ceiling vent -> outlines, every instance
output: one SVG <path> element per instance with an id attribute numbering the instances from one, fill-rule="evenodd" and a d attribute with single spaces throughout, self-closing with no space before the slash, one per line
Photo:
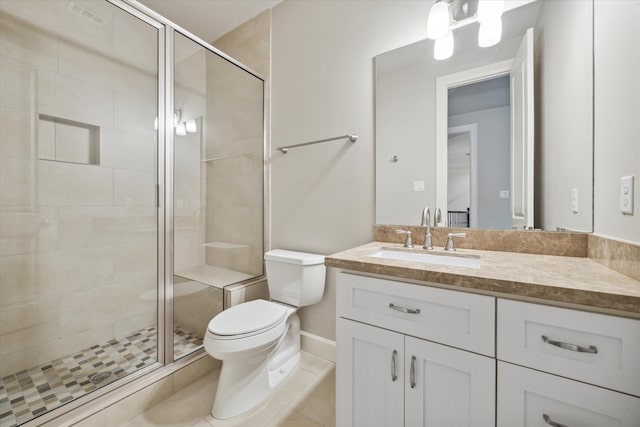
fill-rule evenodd
<path id="1" fill-rule="evenodd" d="M 106 19 L 97 14 L 90 10 L 72 1 L 69 1 L 66 8 L 75 14 L 80 16 L 90 21 L 95 24 L 102 26 L 106 21 Z"/>

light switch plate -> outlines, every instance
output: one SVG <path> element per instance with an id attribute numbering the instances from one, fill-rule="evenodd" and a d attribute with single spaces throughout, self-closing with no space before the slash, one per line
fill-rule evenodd
<path id="1" fill-rule="evenodd" d="M 413 191 L 416 192 L 424 192 L 425 190 L 425 182 L 422 180 L 417 180 L 413 181 Z"/>
<path id="2" fill-rule="evenodd" d="M 620 211 L 624 214 L 633 215 L 634 195 L 634 175 L 630 176 L 626 176 L 621 178 L 620 185 Z"/>
<path id="3" fill-rule="evenodd" d="M 578 213 L 578 189 L 576 188 L 572 188 L 571 193 L 571 204 L 572 212 L 574 213 Z"/>

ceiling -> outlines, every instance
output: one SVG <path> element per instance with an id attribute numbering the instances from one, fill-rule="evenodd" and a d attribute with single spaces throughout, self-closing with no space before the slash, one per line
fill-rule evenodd
<path id="1" fill-rule="evenodd" d="M 211 43 L 223 35 L 264 11 L 271 8 L 283 0 L 137 0 L 141 3 L 207 42 Z"/>

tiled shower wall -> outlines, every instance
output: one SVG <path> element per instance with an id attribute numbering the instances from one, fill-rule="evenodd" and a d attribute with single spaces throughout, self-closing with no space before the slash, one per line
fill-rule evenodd
<path id="1" fill-rule="evenodd" d="M 263 123 L 257 119 L 263 116 L 263 108 L 269 104 L 271 10 L 267 10 L 213 42 L 214 46 L 259 73 L 265 79 L 264 104 L 262 99 L 263 91 L 257 80 L 244 73 L 227 73 L 228 79 L 213 78 L 230 65 L 220 62 L 212 65 L 207 74 L 209 93 L 221 95 L 220 99 L 209 96 L 210 108 L 206 119 L 214 131 L 207 143 L 207 154 L 233 155 L 241 152 L 247 155 L 207 165 L 207 173 L 210 178 L 207 194 L 207 203 L 217 205 L 221 215 L 214 215 L 207 225 L 207 240 L 236 243 L 243 247 L 229 250 L 207 248 L 207 260 L 218 265 L 222 262 L 229 268 L 257 275 L 262 274 L 264 249 L 262 239 L 263 233 L 263 197 L 261 183 L 263 168 Z M 267 109 L 264 134 L 269 139 L 269 121 Z"/>
<path id="2" fill-rule="evenodd" d="M 102 1 L 75 1 L 105 20 L 99 25 L 69 11 L 67 2 L 6 0 L 0 3 L 0 130 L 0 376 L 30 367 L 83 348 L 156 323 L 156 135 L 154 130 L 157 90 L 156 31 Z M 40 114 L 99 128 L 99 164 L 87 164 L 39 159 L 52 157 L 42 153 L 44 132 L 39 123 Z"/>

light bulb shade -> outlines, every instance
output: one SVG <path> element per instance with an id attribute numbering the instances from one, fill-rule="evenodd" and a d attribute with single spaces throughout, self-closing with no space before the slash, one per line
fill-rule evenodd
<path id="1" fill-rule="evenodd" d="M 477 15 L 479 23 L 483 23 L 497 19 L 501 17 L 504 10 L 504 0 L 479 0 Z"/>
<path id="2" fill-rule="evenodd" d="M 478 39 L 478 43 L 480 47 L 489 47 L 494 45 L 500 42 L 502 30 L 502 23 L 501 18 L 497 18 L 480 24 Z"/>
<path id="3" fill-rule="evenodd" d="M 190 133 L 194 133 L 197 132 L 197 125 L 195 120 L 193 119 L 189 120 L 187 120 L 185 124 L 186 130 L 186 131 Z"/>
<path id="4" fill-rule="evenodd" d="M 449 31 L 444 37 L 437 40 L 434 44 L 434 58 L 437 60 L 443 60 L 448 58 L 452 56 L 454 48 L 454 43 L 453 32 Z"/>
<path id="5" fill-rule="evenodd" d="M 186 127 L 185 122 L 180 122 L 176 125 L 175 129 L 176 135 L 181 136 L 185 136 L 186 134 Z"/>
<path id="6" fill-rule="evenodd" d="M 427 24 L 427 38 L 438 40 L 444 37 L 449 30 L 449 4 L 441 1 L 433 5 L 429 13 Z"/>

